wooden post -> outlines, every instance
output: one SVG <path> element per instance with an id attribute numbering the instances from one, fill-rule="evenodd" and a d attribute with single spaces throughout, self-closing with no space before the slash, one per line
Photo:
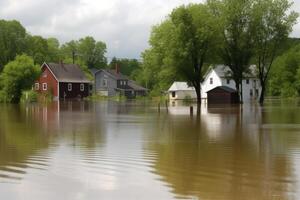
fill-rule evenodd
<path id="1" fill-rule="evenodd" d="M 166 99 L 165 103 L 167 114 L 168 112 L 168 101 Z"/>
<path id="2" fill-rule="evenodd" d="M 160 103 L 158 103 L 158 113 L 160 113 Z"/>
<path id="3" fill-rule="evenodd" d="M 192 118 L 194 114 L 193 113 L 193 106 L 190 106 L 190 115 Z"/>

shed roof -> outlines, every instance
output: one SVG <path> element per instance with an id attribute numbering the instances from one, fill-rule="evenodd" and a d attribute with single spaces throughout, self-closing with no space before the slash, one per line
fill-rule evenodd
<path id="1" fill-rule="evenodd" d="M 217 89 L 220 89 L 225 91 L 229 93 L 236 93 L 237 91 L 236 90 L 226 86 L 220 86 L 216 87 L 206 92 L 208 93 L 213 91 Z"/>
<path id="2" fill-rule="evenodd" d="M 74 64 L 70 64 L 58 63 L 60 64 L 54 63 L 45 63 L 54 75 L 56 79 L 60 82 L 81 82 L 86 83 L 90 82 L 85 75 L 78 65 Z"/>
<path id="3" fill-rule="evenodd" d="M 174 82 L 171 87 L 170 87 L 168 91 L 170 92 L 175 91 L 193 91 L 195 90 L 194 87 L 192 87 L 188 86 L 187 82 Z"/>
<path id="4" fill-rule="evenodd" d="M 136 91 L 146 91 L 149 90 L 139 85 L 135 82 L 131 80 L 129 80 L 128 83 L 129 87 L 130 87 Z"/>

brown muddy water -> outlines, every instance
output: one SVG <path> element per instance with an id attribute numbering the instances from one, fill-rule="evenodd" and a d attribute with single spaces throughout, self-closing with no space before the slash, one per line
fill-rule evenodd
<path id="1" fill-rule="evenodd" d="M 25 106 L 7 105 L 0 105 L 0 200 L 41 200 L 114 199 L 147 199 L 151 200 L 188 199 L 243 199 L 275 199 L 300 199 L 300 108 L 298 102 L 269 101 L 264 108 L 254 105 L 243 105 L 242 109 L 238 107 L 208 107 L 203 104 L 200 117 L 189 116 L 189 107 L 181 106 L 170 107 L 168 113 L 163 107 L 159 115 L 156 107 L 150 104 L 127 102 L 120 103 L 112 102 L 91 103 L 87 102 L 64 102 L 47 105 L 30 104 Z"/>

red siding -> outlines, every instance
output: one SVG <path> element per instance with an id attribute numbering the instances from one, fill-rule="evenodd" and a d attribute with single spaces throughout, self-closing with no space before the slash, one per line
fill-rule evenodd
<path id="1" fill-rule="evenodd" d="M 43 93 L 51 92 L 52 93 L 54 97 L 58 97 L 58 83 L 54 76 L 48 68 L 48 67 L 45 66 L 45 63 L 42 67 L 42 74 L 41 74 L 39 79 L 35 82 L 38 83 L 39 83 L 39 88 L 38 92 Z M 43 83 L 47 83 L 47 90 L 43 90 Z"/>

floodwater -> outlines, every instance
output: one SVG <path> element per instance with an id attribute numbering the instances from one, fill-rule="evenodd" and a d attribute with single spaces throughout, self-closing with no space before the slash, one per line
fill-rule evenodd
<path id="1" fill-rule="evenodd" d="M 300 107 L 298 102 L 268 101 L 265 107 L 246 104 L 241 107 L 208 107 L 203 104 L 200 117 L 190 115 L 188 106 L 172 106 L 167 110 L 162 107 L 159 114 L 155 104 L 130 102 L 101 102 L 97 103 L 83 102 L 57 102 L 47 105 L 30 104 L 21 106 L 11 105 L 0 105 L 0 200 L 33 200 L 122 199 L 147 199 L 152 200 L 187 199 L 214 199 L 239 200 L 266 199 L 275 200 L 300 198 Z"/>

